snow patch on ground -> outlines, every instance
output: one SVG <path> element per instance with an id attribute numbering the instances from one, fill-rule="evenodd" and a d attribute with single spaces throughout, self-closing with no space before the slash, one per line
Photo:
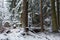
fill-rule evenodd
<path id="1" fill-rule="evenodd" d="M 60 40 L 60 33 L 40 33 L 42 32 L 38 33 L 33 33 L 29 31 L 28 33 L 30 34 L 28 35 L 23 36 L 22 33 L 24 32 L 23 28 L 21 29 L 13 29 L 9 30 L 12 32 L 7 34 L 8 33 L 4 33 L 0 34 L 0 40 Z"/>

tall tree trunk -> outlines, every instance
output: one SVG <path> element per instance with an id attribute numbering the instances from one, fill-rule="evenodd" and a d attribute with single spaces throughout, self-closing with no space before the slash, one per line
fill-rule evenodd
<path id="1" fill-rule="evenodd" d="M 42 8 L 42 0 L 40 0 L 40 20 L 41 32 L 45 31 L 44 30 L 43 23 L 43 19 Z"/>
<path id="2" fill-rule="evenodd" d="M 23 0 L 23 8 L 22 19 L 22 27 L 24 27 L 26 32 L 28 31 L 26 27 L 28 27 L 28 4 L 27 0 Z"/>
<path id="3" fill-rule="evenodd" d="M 59 1 L 59 16 L 60 14 L 60 0 Z M 60 15 L 59 17 L 59 28 L 60 26 Z"/>
<path id="4" fill-rule="evenodd" d="M 52 28 L 53 32 L 58 32 L 57 20 L 56 15 L 55 4 L 55 0 L 51 0 L 51 5 L 52 17 Z"/>
<path id="5" fill-rule="evenodd" d="M 57 22 L 59 28 L 59 0 L 56 0 L 57 4 Z"/>

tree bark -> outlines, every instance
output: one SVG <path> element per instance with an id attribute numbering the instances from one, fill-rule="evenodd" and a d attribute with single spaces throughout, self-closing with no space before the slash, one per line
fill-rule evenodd
<path id="1" fill-rule="evenodd" d="M 51 0 L 51 6 L 52 18 L 52 28 L 53 32 L 58 32 L 57 20 L 56 15 L 55 4 L 55 0 Z"/>
<path id="2" fill-rule="evenodd" d="M 40 20 L 41 32 L 45 31 L 44 30 L 43 23 L 43 19 L 42 8 L 42 0 L 40 0 Z"/>
<path id="3" fill-rule="evenodd" d="M 57 24 L 59 28 L 59 0 L 56 0 L 57 6 Z"/>
<path id="4" fill-rule="evenodd" d="M 26 32 L 28 31 L 26 27 L 28 27 L 28 4 L 27 0 L 23 0 L 23 8 L 22 19 L 22 27 L 24 27 Z"/>

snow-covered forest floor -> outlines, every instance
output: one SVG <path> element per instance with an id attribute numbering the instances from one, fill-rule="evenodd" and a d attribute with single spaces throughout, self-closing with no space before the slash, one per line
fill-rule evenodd
<path id="1" fill-rule="evenodd" d="M 18 1 L 18 0 L 16 2 L 11 0 L 0 0 L 0 40 L 60 40 L 60 33 L 52 33 L 52 18 L 51 18 L 51 14 L 52 12 L 51 12 L 51 5 L 50 5 L 50 2 L 48 0 L 47 1 L 45 0 L 42 2 L 43 5 L 42 5 L 42 13 L 44 14 L 41 17 L 44 16 L 43 18 L 45 19 L 43 19 L 43 23 L 44 25 L 43 26 L 44 26 L 44 28 L 46 31 L 50 31 L 50 32 L 39 32 L 39 33 L 32 32 L 30 31 L 28 32 L 28 36 L 25 31 L 25 33 L 23 28 L 20 28 L 20 24 L 22 24 L 22 23 L 20 23 L 22 21 L 23 22 L 24 19 L 23 18 L 24 18 L 24 15 L 22 15 L 22 12 L 23 14 L 26 13 L 23 11 L 24 8 L 22 7 L 23 5 L 22 5 L 22 0 L 20 0 Z M 35 29 L 36 28 L 36 29 L 40 29 L 40 28 L 36 28 L 37 26 L 40 26 L 40 2 L 39 1 L 41 1 L 39 0 L 37 1 L 37 0 L 34 0 L 32 1 L 32 0 L 30 0 L 27 2 L 28 5 L 27 6 L 28 7 L 28 16 L 27 17 L 28 17 L 28 24 L 29 26 L 34 26 L 35 28 L 32 27 L 32 29 Z M 13 26 L 16 26 L 17 28 L 12 28 Z M 4 23 L 9 22 L 7 24 Z M 23 19 L 23 20 L 21 20 L 21 19 Z M 9 25 L 8 27 L 7 25 Z M 11 28 L 9 28 L 10 26 Z M 33 24 L 34 21 L 34 24 Z M 59 30 L 60 30 L 60 27 Z M 13 5 L 13 4 L 15 4 Z M 22 18 L 20 19 L 20 18 Z M 1 26 L 3 26 L 1 27 Z M 46 1 L 46 2 L 45 1 Z M 56 3 L 56 2 L 55 3 Z M 27 12 L 27 11 L 26 11 Z M 22 16 L 23 16 L 23 17 Z M 45 17 L 46 16 L 46 17 Z M 58 19 L 58 18 L 57 18 Z M 34 20 L 33 20 L 34 19 Z M 42 21 L 42 20 L 41 20 Z M 18 26 L 18 27 L 17 27 Z M 35 27 L 36 26 L 36 27 Z M 56 26 L 57 27 L 57 26 Z M 4 27 L 4 28 L 3 28 Z"/>
<path id="2" fill-rule="evenodd" d="M 50 33 L 46 32 L 42 33 L 41 32 L 37 33 L 33 33 L 29 31 L 29 33 L 28 31 L 29 35 L 24 35 L 23 32 L 24 34 L 23 28 L 19 28 L 21 29 L 17 28 L 15 29 L 9 29 L 8 33 L 6 30 L 4 33 L 0 33 L 0 40 L 60 40 L 60 33 Z"/>

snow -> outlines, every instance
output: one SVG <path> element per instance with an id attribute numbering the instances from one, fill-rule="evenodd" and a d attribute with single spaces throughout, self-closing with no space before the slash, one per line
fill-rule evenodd
<path id="1" fill-rule="evenodd" d="M 6 34 L 8 33 L 4 33 L 0 34 L 0 40 L 60 40 L 60 33 L 47 33 L 49 32 L 45 33 L 46 32 L 42 33 L 43 32 L 37 33 L 33 33 L 29 31 L 28 33 L 30 34 L 28 35 L 23 36 L 22 34 L 24 31 L 24 29 L 22 28 L 18 29 L 18 28 L 14 29 L 10 29 L 11 33 Z"/>
<path id="2" fill-rule="evenodd" d="M 19 7 L 23 0 L 20 0 L 17 6 L 16 7 L 16 8 Z"/>
<path id="3" fill-rule="evenodd" d="M 24 34 L 26 35 L 22 35 L 24 32 L 25 34 L 24 29 L 25 28 L 19 28 L 13 29 L 7 28 L 7 29 L 4 33 L 0 33 L 0 40 L 60 40 L 60 33 L 54 33 L 44 32 L 34 33 L 36 32 L 33 33 L 29 31 L 29 33 L 28 31 L 29 35 Z M 10 5 L 5 2 L 4 2 L 4 6 L 3 4 L 4 8 L 2 8 L 1 9 L 3 2 L 2 4 L 3 1 L 1 0 L 0 1 L 2 1 L 0 4 L 1 7 L 0 8 L 1 10 L 0 11 L 4 13 L 1 15 L 5 16 L 3 20 L 3 22 L 10 22 L 9 23 L 11 22 L 7 19 L 10 19 L 11 13 L 9 12 L 7 7 L 10 7 L 8 6 Z M 21 4 L 23 0 L 20 0 L 16 7 L 11 10 L 16 10 L 17 12 L 16 8 L 17 10 L 19 6 L 20 8 L 20 4 Z M 51 19 L 47 18 L 46 17 L 45 21 L 50 22 L 51 22 Z M 30 29 L 37 29 L 39 28 L 40 29 L 39 27 L 35 27 L 35 28 L 34 27 L 30 27 Z M 47 29 L 50 31 L 52 31 L 52 28 L 50 27 Z M 11 31 L 9 33 L 5 33 L 9 30 Z M 47 10 L 50 9 L 49 6 Z M 22 11 L 18 12 L 21 13 L 22 13 Z M 12 21 L 15 22 L 19 22 L 17 21 Z M 43 8 L 46 6 L 45 4 Z M 30 16 L 27 17 L 32 18 Z M 31 1 L 34 2 L 34 1 L 35 0 Z M 5 11 L 2 10 L 4 9 Z M 37 14 L 39 13 L 34 13 Z M 18 16 L 17 14 L 16 16 Z M 16 26 L 15 24 L 14 26 Z M 5 1 L 7 1 L 5 0 L 4 0 Z M 23 5 L 22 4 L 22 6 L 23 6 Z M 8 13 L 9 13 L 9 14 L 8 15 Z M 7 20 L 8 20 L 9 21 L 7 21 Z M 45 27 L 45 26 L 44 25 L 44 27 Z M 59 31 L 60 31 L 60 30 L 59 29 Z"/>
<path id="4" fill-rule="evenodd" d="M 45 21 L 50 22 L 48 21 L 52 21 L 48 18 L 46 18 Z"/>

